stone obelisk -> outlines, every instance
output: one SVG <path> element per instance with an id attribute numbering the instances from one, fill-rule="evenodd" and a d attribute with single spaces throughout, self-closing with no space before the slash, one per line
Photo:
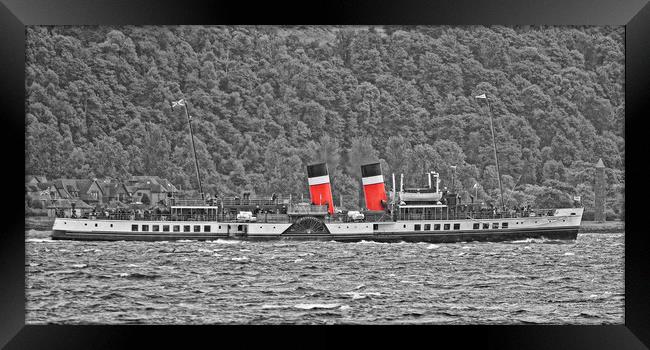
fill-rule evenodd
<path id="1" fill-rule="evenodd" d="M 605 167 L 601 158 L 599 160 L 595 167 L 596 168 L 594 192 L 595 196 L 594 205 L 594 220 L 598 222 L 604 222 L 606 218 L 605 213 L 605 198 L 606 194 L 605 183 L 605 177 L 604 175 Z"/>

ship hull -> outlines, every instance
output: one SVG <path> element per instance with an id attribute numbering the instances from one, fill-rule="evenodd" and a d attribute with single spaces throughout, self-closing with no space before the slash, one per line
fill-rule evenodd
<path id="1" fill-rule="evenodd" d="M 421 242 L 442 243 L 476 241 L 489 241 L 493 242 L 540 238 L 559 240 L 576 240 L 580 225 L 583 209 L 579 208 L 557 209 L 556 215 L 527 217 L 450 220 L 415 220 L 368 222 L 321 221 L 315 218 L 307 218 L 290 223 L 190 221 L 114 220 L 58 218 L 54 221 L 52 238 L 57 240 L 140 241 L 209 240 L 228 239 L 258 241 L 291 240 L 307 240 L 353 242 L 362 240 L 384 242 Z"/>
<path id="2" fill-rule="evenodd" d="M 397 232 L 367 233 L 324 234 L 320 233 L 276 234 L 238 234 L 230 235 L 226 233 L 201 233 L 197 234 L 185 233 L 151 233 L 129 232 L 107 232 L 97 231 L 91 232 L 56 230 L 52 231 L 52 240 L 102 241 L 173 241 L 184 240 L 211 241 L 221 239 L 227 239 L 253 241 L 276 241 L 280 240 L 297 241 L 326 241 L 349 242 L 369 241 L 382 242 L 418 242 L 441 243 L 468 242 L 494 242 L 511 241 L 535 238 L 558 240 L 573 240 L 577 238 L 579 226 L 563 227 L 528 229 L 515 229 L 504 231 L 490 231 L 474 232 L 470 231 L 426 233 L 422 232 Z"/>
<path id="3" fill-rule="evenodd" d="M 185 240 L 208 241 L 222 239 L 228 239 L 252 241 L 275 241 L 279 240 L 302 241 L 327 241 L 350 242 L 368 241 L 385 242 L 418 242 L 441 243 L 468 242 L 491 242 L 510 241 L 528 239 L 573 240 L 577 238 L 579 227 L 562 228 L 529 230 L 515 230 L 504 232 L 465 232 L 443 233 L 406 233 L 400 232 L 376 234 L 333 235 L 329 234 L 251 235 L 234 237 L 223 234 L 203 234 L 199 235 L 181 234 L 140 234 L 128 232 L 74 232 L 55 230 L 52 234 L 52 239 L 57 240 L 102 241 L 170 241 Z"/>

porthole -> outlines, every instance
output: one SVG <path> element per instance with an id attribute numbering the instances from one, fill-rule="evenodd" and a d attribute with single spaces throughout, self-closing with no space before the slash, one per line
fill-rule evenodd
<path id="1" fill-rule="evenodd" d="M 87 226 L 87 223 L 84 223 L 85 226 Z"/>
<path id="2" fill-rule="evenodd" d="M 95 223 L 95 227 L 98 227 L 98 225 L 99 224 Z"/>

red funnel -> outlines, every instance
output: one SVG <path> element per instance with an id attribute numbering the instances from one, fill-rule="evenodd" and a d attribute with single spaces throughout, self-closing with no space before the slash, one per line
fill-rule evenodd
<path id="1" fill-rule="evenodd" d="M 315 205 L 327 205 L 329 214 L 334 214 L 334 208 L 331 190 L 329 175 L 326 163 L 321 163 L 317 164 L 307 166 L 308 180 L 310 193 L 311 203 Z"/>
<path id="2" fill-rule="evenodd" d="M 362 165 L 361 168 L 363 185 L 366 204 L 367 209 L 379 211 L 384 210 L 387 197 L 385 190 L 383 175 L 382 176 L 380 163 L 371 163 L 373 164 Z"/>

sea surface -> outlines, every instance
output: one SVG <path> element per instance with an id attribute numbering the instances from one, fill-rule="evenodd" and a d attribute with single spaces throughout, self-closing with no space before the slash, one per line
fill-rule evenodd
<path id="1" fill-rule="evenodd" d="M 444 244 L 417 243 L 264 242 L 217 241 L 137 242 L 83 242 L 50 240 L 48 231 L 28 230 L 26 234 L 26 324 L 390 324 L 624 324 L 624 233 L 579 234 L 577 240 L 568 242 L 532 239 L 505 243 L 466 243 Z"/>

